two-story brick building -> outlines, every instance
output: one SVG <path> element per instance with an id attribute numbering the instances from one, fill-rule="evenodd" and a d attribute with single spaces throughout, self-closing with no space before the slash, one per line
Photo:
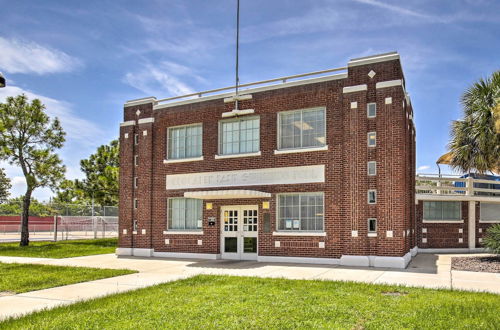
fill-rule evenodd
<path id="1" fill-rule="evenodd" d="M 120 128 L 120 192 L 119 255 L 237 259 L 248 259 L 262 261 L 282 261 L 404 268 L 415 252 L 415 131 L 411 102 L 405 90 L 405 80 L 398 53 L 390 53 L 349 60 L 347 67 L 244 85 L 237 96 L 230 88 L 161 100 L 151 97 L 127 102 L 124 107 L 124 120 Z M 238 110 L 234 111 L 237 98 Z"/>

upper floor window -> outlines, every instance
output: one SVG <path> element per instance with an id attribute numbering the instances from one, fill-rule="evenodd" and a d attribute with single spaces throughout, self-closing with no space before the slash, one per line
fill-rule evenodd
<path id="1" fill-rule="evenodd" d="M 278 115 L 278 149 L 292 149 L 299 148 L 320 147 L 326 145 L 326 127 L 325 108 L 315 108 L 313 109 L 309 109 L 281 112 Z"/>
<path id="2" fill-rule="evenodd" d="M 368 146 L 369 147 L 375 147 L 376 145 L 376 132 L 369 132 L 367 136 L 368 138 L 368 142 L 367 140 Z"/>
<path id="3" fill-rule="evenodd" d="M 449 201 L 423 201 L 423 220 L 440 221 L 461 221 L 461 202 Z"/>
<path id="4" fill-rule="evenodd" d="M 241 118 L 225 120 L 220 122 L 219 131 L 219 153 L 223 155 L 250 153 L 258 152 L 260 149 L 260 121 L 259 117 L 244 117 Z"/>
<path id="5" fill-rule="evenodd" d="M 185 230 L 202 229 L 202 206 L 203 202 L 201 199 L 183 198 L 168 198 L 168 229 L 179 230 Z"/>
<path id="6" fill-rule="evenodd" d="M 480 219 L 481 221 L 500 222 L 500 204 L 489 203 L 481 202 L 480 205 Z"/>
<path id="7" fill-rule="evenodd" d="M 376 103 L 368 103 L 367 106 L 367 116 L 368 118 L 372 118 L 376 117 Z"/>
<path id="8" fill-rule="evenodd" d="M 194 124 L 196 125 L 191 125 L 168 128 L 168 159 L 178 159 L 198 157 L 202 156 L 202 124 Z"/>
<path id="9" fill-rule="evenodd" d="M 278 195 L 278 205 L 277 209 L 278 217 L 278 230 L 291 231 L 323 231 L 324 215 L 324 198 L 323 193 L 297 193 L 293 194 L 282 194 Z"/>
<path id="10" fill-rule="evenodd" d="M 138 145 L 139 141 L 139 135 L 138 134 L 134 134 L 134 144 L 137 145 Z"/>

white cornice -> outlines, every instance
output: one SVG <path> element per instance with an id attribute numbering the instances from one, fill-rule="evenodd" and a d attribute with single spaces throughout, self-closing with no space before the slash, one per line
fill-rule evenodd
<path id="1" fill-rule="evenodd" d="M 126 107 L 143 104 L 156 103 L 156 97 L 149 96 L 151 97 L 148 97 L 137 99 L 126 101 L 127 102 L 123 105 Z"/>
<path id="2" fill-rule="evenodd" d="M 395 60 L 400 59 L 399 53 L 395 52 L 391 52 L 389 53 L 381 54 L 377 55 L 358 58 L 352 59 L 348 62 L 348 67 L 352 67 L 357 66 L 381 62 Z"/>
<path id="3" fill-rule="evenodd" d="M 367 85 L 365 84 L 361 84 L 363 85 L 359 85 L 344 87 L 343 89 L 343 93 L 350 93 L 354 92 L 365 91 L 367 90 Z"/>
<path id="4" fill-rule="evenodd" d="M 154 123 L 154 118 L 152 117 L 148 117 L 150 118 L 142 118 L 138 120 L 138 124 L 153 123 Z"/>
<path id="5" fill-rule="evenodd" d="M 397 79 L 395 80 L 386 81 L 378 82 L 376 83 L 376 87 L 377 89 L 384 88 L 399 86 L 403 86 L 403 83 L 401 79 Z"/>
<path id="6" fill-rule="evenodd" d="M 120 127 L 132 126 L 136 124 L 135 120 L 131 120 L 133 121 L 127 121 L 120 123 Z"/>

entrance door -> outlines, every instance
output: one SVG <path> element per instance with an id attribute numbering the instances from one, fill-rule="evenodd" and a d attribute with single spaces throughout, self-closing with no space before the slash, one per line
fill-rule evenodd
<path id="1" fill-rule="evenodd" d="M 247 205 L 245 206 L 225 206 L 221 207 L 221 255 L 223 259 L 250 260 L 257 260 L 258 232 L 258 205 Z"/>

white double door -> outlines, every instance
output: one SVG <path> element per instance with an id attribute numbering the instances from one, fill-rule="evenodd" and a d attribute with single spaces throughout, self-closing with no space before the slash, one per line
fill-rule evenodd
<path id="1" fill-rule="evenodd" d="M 221 206 L 221 257 L 224 259 L 247 260 L 257 260 L 258 246 L 258 205 L 247 205 L 241 206 Z"/>

